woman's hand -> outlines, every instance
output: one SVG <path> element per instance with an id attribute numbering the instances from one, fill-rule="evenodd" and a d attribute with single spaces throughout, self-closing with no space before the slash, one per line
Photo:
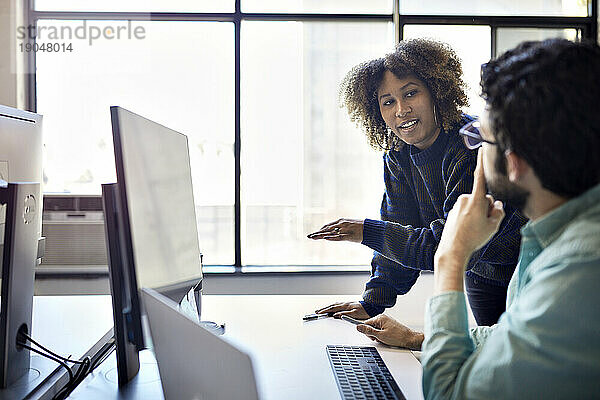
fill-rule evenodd
<path id="1" fill-rule="evenodd" d="M 381 314 L 367 320 L 362 324 L 357 326 L 358 331 L 366 335 L 373 340 L 392 346 L 402 347 L 414 350 L 420 350 L 424 338 L 424 334 L 420 332 L 414 331 L 388 316 Z"/>
<path id="2" fill-rule="evenodd" d="M 362 306 L 357 300 L 353 302 L 339 302 L 322 308 L 315 311 L 315 313 L 319 314 L 324 313 L 332 314 L 333 318 L 341 318 L 342 315 L 346 315 L 355 319 L 364 320 L 369 318 L 369 316 Z"/>
<path id="3" fill-rule="evenodd" d="M 325 225 L 319 230 L 313 233 L 310 233 L 307 237 L 314 240 L 322 239 L 332 241 L 349 241 L 359 243 L 361 243 L 363 239 L 363 230 L 364 220 L 356 220 L 343 218 Z"/>

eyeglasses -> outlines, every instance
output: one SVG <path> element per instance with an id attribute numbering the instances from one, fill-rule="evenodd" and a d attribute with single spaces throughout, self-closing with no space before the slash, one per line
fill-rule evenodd
<path id="1" fill-rule="evenodd" d="M 479 130 L 480 126 L 480 120 L 473 120 L 462 127 L 459 131 L 459 133 L 463 138 L 465 145 L 468 149 L 476 149 L 482 146 L 483 143 L 487 143 L 493 145 L 497 145 L 497 142 L 490 141 L 482 138 L 481 134 Z"/>

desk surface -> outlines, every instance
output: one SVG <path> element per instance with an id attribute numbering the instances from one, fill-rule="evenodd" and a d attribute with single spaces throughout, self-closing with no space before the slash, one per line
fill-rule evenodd
<path id="1" fill-rule="evenodd" d="M 345 344 L 375 346 L 408 399 L 421 399 L 421 366 L 410 351 L 390 348 L 373 342 L 365 336 L 356 331 L 355 326 L 344 321 L 329 318 L 306 322 L 302 322 L 302 316 L 321 306 L 344 299 L 339 296 L 291 295 L 203 295 L 202 308 L 202 319 L 226 324 L 226 339 L 251 355 L 257 377 L 261 399 L 335 399 L 340 397 L 329 363 L 325 349 L 326 344 Z M 110 362 L 114 367 L 114 354 L 106 362 L 108 368 L 102 368 L 87 378 L 73 394 L 71 398 L 88 398 L 99 393 L 99 385 L 104 387 L 102 391 L 105 398 L 139 398 L 117 392 L 116 380 L 110 379 L 114 372 L 110 372 Z M 106 295 L 97 306 L 100 311 L 110 304 L 110 298 Z M 151 367 L 152 355 L 145 354 L 141 360 Z M 147 394 L 147 390 L 125 392 Z M 156 388 L 156 382 L 150 384 Z"/>
<path id="2" fill-rule="evenodd" d="M 383 359 L 408 399 L 422 399 L 421 380 L 421 366 L 410 351 L 390 348 L 376 343 L 357 331 L 355 326 L 347 322 L 330 318 L 304 322 L 301 317 L 319 307 L 340 300 L 339 296 L 291 295 L 289 296 L 207 296 L 204 302 L 202 318 L 226 323 L 226 338 L 250 354 L 253 360 L 261 394 L 263 399 L 335 399 L 340 397 L 325 349 L 326 344 L 342 344 L 372 346 L 377 347 Z"/>
<path id="3" fill-rule="evenodd" d="M 32 329 L 34 338 L 57 353 L 63 355 L 72 355 L 72 358 L 77 359 L 84 355 L 113 325 L 111 300 L 109 295 L 78 295 L 76 296 L 34 296 Z"/>

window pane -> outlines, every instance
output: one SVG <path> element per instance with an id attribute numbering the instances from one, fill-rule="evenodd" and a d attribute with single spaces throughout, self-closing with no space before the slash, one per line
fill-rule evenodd
<path id="1" fill-rule="evenodd" d="M 480 69 L 482 64 L 489 61 L 491 52 L 491 30 L 489 26 L 470 26 L 448 25 L 405 25 L 403 31 L 404 39 L 408 39 L 420 37 L 425 37 L 432 38 L 450 45 L 458 55 L 462 61 L 464 79 L 468 86 L 467 93 L 470 105 L 465 111 L 470 114 L 479 115 L 483 109 L 484 105 L 484 101 L 480 98 Z"/>
<path id="2" fill-rule="evenodd" d="M 352 67 L 363 61 L 382 56 L 392 48 L 394 32 L 392 23 L 248 22 L 242 25 L 242 201 L 243 263 L 247 265 L 315 265 L 368 265 L 372 251 L 358 244 L 313 241 L 306 238 L 307 234 L 338 218 L 378 218 L 383 189 L 381 153 L 370 148 L 363 133 L 350 122 L 346 112 L 338 104 L 338 83 Z"/>
<path id="3" fill-rule="evenodd" d="M 44 140 L 46 149 L 45 190 L 49 192 L 67 192 L 79 194 L 100 194 L 100 183 L 115 182 L 114 160 L 109 105 L 119 105 L 188 135 L 201 247 L 207 264 L 233 264 L 234 142 L 233 32 L 233 24 L 212 22 L 132 22 L 133 26 L 144 30 L 144 39 L 79 39 L 53 40 L 44 38 L 37 43 L 72 43 L 72 51 L 37 52 L 37 86 L 38 112 L 44 115 Z M 65 21 L 41 20 L 39 26 L 49 33 L 53 27 L 65 37 L 71 31 L 83 26 L 84 21 Z M 87 21 L 87 26 L 116 32 L 125 21 Z"/>
<path id="4" fill-rule="evenodd" d="M 542 40 L 550 38 L 563 38 L 574 41 L 580 39 L 579 31 L 576 29 L 550 29 L 528 28 L 498 28 L 496 38 L 497 56 L 508 50 L 513 48 L 523 41 L 538 40 Z"/>
<path id="5" fill-rule="evenodd" d="M 341 14 L 345 13 L 360 14 L 391 14 L 393 9 L 393 0 L 346 0 L 342 1 L 338 0 L 241 0 L 242 11 L 252 13 L 336 13 Z"/>
<path id="6" fill-rule="evenodd" d="M 400 0 L 400 13 L 407 14 L 448 15 L 473 15 L 544 16 L 588 16 L 588 0 L 528 0 L 524 1 L 520 0 L 457 0 L 453 1 L 441 0 L 432 0 L 428 1 L 416 0 Z"/>
<path id="7" fill-rule="evenodd" d="M 172 0 L 168 1 L 160 0 L 105 0 L 101 1 L 91 0 L 34 0 L 35 9 L 39 11 L 80 11 L 103 12 L 212 12 L 234 12 L 234 0 Z"/>

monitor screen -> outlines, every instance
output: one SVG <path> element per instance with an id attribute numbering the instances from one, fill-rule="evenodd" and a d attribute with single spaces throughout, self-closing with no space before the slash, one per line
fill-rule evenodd
<path id="1" fill-rule="evenodd" d="M 146 287 L 164 291 L 178 289 L 179 297 L 174 299 L 179 302 L 195 283 L 201 280 L 202 276 L 189 156 L 188 141 L 186 136 L 119 107 L 111 107 L 117 178 L 122 205 L 129 222 L 137 284 L 139 288 Z"/>

